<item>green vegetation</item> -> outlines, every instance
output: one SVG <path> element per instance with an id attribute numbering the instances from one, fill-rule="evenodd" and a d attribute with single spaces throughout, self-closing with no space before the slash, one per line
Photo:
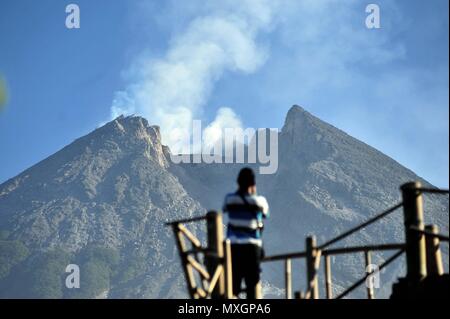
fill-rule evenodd
<path id="1" fill-rule="evenodd" d="M 6 230 L 0 230 L 0 240 L 7 240 L 10 234 L 10 232 Z"/>
<path id="2" fill-rule="evenodd" d="M 61 298 L 63 295 L 63 281 L 65 273 L 65 268 L 70 259 L 70 255 L 62 250 L 58 249 L 47 252 L 42 252 L 31 254 L 26 258 L 25 256 L 29 254 L 27 249 L 26 254 L 22 244 L 17 242 L 13 245 L 8 242 L 8 248 L 22 253 L 19 260 L 14 267 L 11 267 L 9 274 L 0 280 L 0 297 L 17 298 Z"/>
<path id="3" fill-rule="evenodd" d="M 9 274 L 13 267 L 21 262 L 26 259 L 29 254 L 28 249 L 19 241 L 12 241 L 0 240 L 0 280 L 6 278 Z"/>
<path id="4" fill-rule="evenodd" d="M 78 254 L 73 255 L 61 249 L 44 252 L 40 252 L 30 255 L 28 250 L 21 242 L 0 240 L 0 297 L 17 298 L 43 298 L 47 299 L 62 298 L 94 298 L 110 288 L 112 277 L 116 276 L 120 257 L 116 250 L 105 247 L 92 245 L 84 248 Z M 80 289 L 70 289 L 65 286 L 65 279 L 70 274 L 65 272 L 67 265 L 73 263 L 80 266 Z"/>
<path id="5" fill-rule="evenodd" d="M 63 292 L 64 280 L 66 275 L 65 270 L 66 266 L 70 263 L 70 254 L 62 250 L 57 250 L 44 253 L 36 258 L 35 265 L 31 264 L 27 271 L 29 282 L 27 286 L 28 295 L 32 296 L 34 298 L 63 298 Z"/>
<path id="6" fill-rule="evenodd" d="M 94 246 L 88 246 L 81 251 L 80 252 L 77 257 L 77 262 L 80 266 L 80 289 L 66 289 L 66 298 L 95 298 L 110 288 L 111 279 L 116 273 L 118 262 L 119 264 L 120 257 L 117 251 L 113 249 L 105 247 L 93 245 Z"/>
<path id="7" fill-rule="evenodd" d="M 120 258 L 119 253 L 114 249 L 96 245 L 85 246 L 85 248 L 79 252 L 79 259 L 84 262 L 89 261 L 96 260 L 96 261 L 105 263 L 113 267 L 117 266 L 119 262 Z"/>
<path id="8" fill-rule="evenodd" d="M 133 256 L 126 260 L 126 261 L 123 266 L 123 268 L 118 276 L 118 283 L 122 284 L 127 282 L 132 279 L 135 278 L 144 272 L 146 268 L 147 264 L 145 257 L 141 256 Z"/>

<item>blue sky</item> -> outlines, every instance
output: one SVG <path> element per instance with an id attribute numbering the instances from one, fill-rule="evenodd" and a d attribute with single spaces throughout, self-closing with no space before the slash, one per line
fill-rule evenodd
<path id="1" fill-rule="evenodd" d="M 217 110 L 227 106 L 245 127 L 281 127 L 288 109 L 294 104 L 301 105 L 313 114 L 382 151 L 437 186 L 448 187 L 449 140 L 448 119 L 449 82 L 448 77 L 448 0 L 328 1 L 309 0 L 235 1 L 175 1 L 39 0 L 6 0 L 0 2 L 0 75 L 6 79 L 9 96 L 8 104 L 0 110 L 0 182 L 7 180 L 110 119 L 113 112 L 112 107 L 146 116 L 150 123 L 160 124 L 177 109 L 173 101 L 181 100 L 191 117 L 202 119 L 209 123 L 218 121 Z M 377 3 L 381 11 L 381 29 L 366 29 L 364 22 L 366 17 L 365 8 L 368 3 Z M 69 30 L 65 26 L 65 7 L 70 3 L 78 4 L 81 11 L 81 28 Z M 177 79 L 167 84 L 161 75 L 168 72 Z M 185 73 L 194 81 L 183 82 Z M 174 90 L 173 83 L 184 90 Z"/>

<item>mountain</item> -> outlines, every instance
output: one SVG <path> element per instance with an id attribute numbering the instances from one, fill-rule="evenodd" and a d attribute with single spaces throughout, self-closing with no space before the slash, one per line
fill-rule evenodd
<path id="1" fill-rule="evenodd" d="M 169 219 L 204 213 L 204 209 L 188 195 L 175 176 L 167 172 L 166 148 L 161 145 L 158 127 L 149 126 L 145 119 L 137 117 L 121 117 L 83 137 L 0 186 L 0 229 L 8 231 L 7 240 L 21 242 L 30 252 L 30 256 L 23 262 L 32 264 L 34 259 L 45 252 L 57 250 L 69 255 L 65 259 L 80 265 L 81 270 L 91 265 L 92 271 L 92 282 L 83 283 L 83 278 L 80 286 L 95 286 L 97 281 L 104 283 L 90 291 L 82 291 L 80 297 L 93 297 L 106 291 L 110 297 L 175 297 L 184 295 L 175 248 L 172 243 L 172 235 L 163 223 Z M 3 296 L 10 296 L 10 290 L 7 285 L 16 285 L 16 281 L 28 276 L 33 285 L 41 285 L 47 274 L 34 279 L 26 264 L 23 270 L 17 267 L 4 280 L 5 288 L 0 289 Z M 25 292 L 25 296 L 42 296 L 32 289 L 16 289 Z M 58 292 L 50 297 L 67 297 L 63 289 L 54 288 Z M 45 259 L 40 267 L 44 269 L 54 261 Z M 110 257 L 116 255 L 118 261 L 111 265 Z M 19 285 L 29 287 L 26 282 Z M 59 274 L 63 275 L 65 266 Z"/>
<path id="2" fill-rule="evenodd" d="M 235 178 L 243 164 L 173 164 L 169 158 L 170 150 L 162 144 L 159 129 L 140 117 L 133 116 L 118 118 L 72 143 L 58 152 L 15 177 L 0 185 L 0 297 L 75 298 L 79 297 L 142 298 L 169 298 L 186 296 L 184 283 L 170 228 L 164 226 L 164 221 L 204 214 L 208 209 L 220 209 L 224 194 L 235 189 Z M 279 134 L 279 168 L 274 175 L 257 175 L 258 192 L 267 197 L 272 212 L 264 231 L 266 255 L 303 250 L 305 235 L 315 234 L 320 243 L 384 210 L 400 200 L 399 186 L 406 181 L 419 180 L 426 186 L 431 185 L 389 157 L 315 117 L 300 107 L 294 105 L 287 114 L 285 123 Z M 385 242 L 399 242 L 403 240 L 402 212 L 400 210 L 344 241 L 341 245 L 349 245 Z M 332 259 L 334 291 L 339 291 L 361 276 L 363 269 L 363 255 L 350 255 Z M 443 233 L 448 233 L 448 196 L 426 195 L 425 202 L 426 223 L 438 224 Z M 277 297 L 281 291 L 283 275 L 280 262 L 263 265 L 263 282 L 267 295 Z M 389 295 L 392 282 L 404 272 L 402 263 L 397 262 L 381 275 L 381 288 L 375 293 L 383 298 Z M 81 289 L 68 289 L 64 287 L 65 267 L 71 262 L 81 266 Z M 295 261 L 294 266 L 294 289 L 304 289 L 304 263 Z M 373 259 L 378 262 L 386 258 L 386 254 L 374 254 Z M 194 225 L 192 230 L 201 235 L 204 229 Z M 444 260 L 448 268 L 448 249 L 444 249 Z M 351 297 L 358 297 L 365 292 L 362 287 Z"/>
<path id="3" fill-rule="evenodd" d="M 271 207 L 272 216 L 266 223 L 264 235 L 266 255 L 304 250 L 305 236 L 315 234 L 319 244 L 324 242 L 394 205 L 401 200 L 399 186 L 405 182 L 418 180 L 425 186 L 433 187 L 432 185 L 384 154 L 338 129 L 322 121 L 299 106 L 293 106 L 287 114 L 285 123 L 279 134 L 279 166 L 276 174 L 257 176 L 258 192 L 266 196 Z M 240 167 L 236 164 L 229 166 L 221 164 L 183 164 L 182 173 L 176 172 L 183 184 L 194 199 L 198 200 L 207 209 L 216 208 L 226 190 L 233 189 L 234 179 L 227 176 L 236 177 Z M 371 244 L 400 242 L 404 241 L 403 213 L 400 209 L 394 213 L 334 246 L 335 247 Z M 354 254 L 332 258 L 333 288 L 335 292 L 341 291 L 362 276 L 364 269 L 364 254 Z M 437 224 L 443 233 L 448 233 L 448 196 L 436 195 L 424 195 L 425 223 Z M 399 275 L 404 275 L 404 256 L 380 274 L 381 287 L 375 292 L 378 297 L 388 297 L 391 292 L 391 285 Z M 280 263 L 263 265 L 263 278 L 277 287 L 283 287 L 283 269 Z M 294 284 L 294 290 L 305 289 L 305 261 L 294 261 L 293 272 L 301 281 Z M 373 253 L 372 262 L 381 263 L 390 253 Z M 444 262 L 448 270 L 448 246 L 443 244 Z M 365 296 L 365 288 L 361 287 L 351 297 Z M 321 296 L 325 294 L 321 282 Z M 319 278 L 323 281 L 323 272 Z"/>

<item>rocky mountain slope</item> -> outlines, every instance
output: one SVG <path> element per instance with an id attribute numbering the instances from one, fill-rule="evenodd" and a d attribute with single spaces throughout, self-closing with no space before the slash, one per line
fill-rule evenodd
<path id="1" fill-rule="evenodd" d="M 69 260 L 77 261 L 85 248 L 91 246 L 107 248 L 111 254 L 117 253 L 120 260 L 114 272 L 97 293 L 108 290 L 111 297 L 151 297 L 184 296 L 184 290 L 180 289 L 182 283 L 171 235 L 163 224 L 166 220 L 203 213 L 203 208 L 188 195 L 175 176 L 166 171 L 168 165 L 157 127 L 149 126 L 145 119 L 137 117 L 116 119 L 75 142 L 2 185 L 0 189 L 0 229 L 8 231 L 8 240 L 21 241 L 30 251 L 30 256 L 57 249 L 70 254 Z M 8 288 L 3 288 L 0 292 L 8 297 Z M 12 270 L 11 277 L 21 278 Z M 102 276 L 99 271 L 91 275 L 95 277 Z M 81 261 L 88 264 L 90 259 Z M 87 292 L 84 296 L 93 297 Z"/>
<path id="2" fill-rule="evenodd" d="M 169 149 L 162 145 L 158 127 L 151 126 L 142 117 L 120 117 L 76 141 L 0 186 L 0 297 L 109 297 L 161 298 L 185 296 L 185 288 L 171 232 L 163 223 L 168 220 L 203 214 L 209 209 L 220 209 L 223 195 L 235 188 L 235 177 L 242 164 L 172 164 L 169 157 Z M 320 243 L 395 204 L 400 198 L 399 185 L 415 179 L 429 184 L 387 156 L 313 116 L 297 105 L 287 113 L 286 121 L 279 134 L 279 168 L 276 174 L 257 176 L 258 191 L 268 198 L 272 214 L 264 233 L 266 254 L 303 250 L 305 236 L 315 233 Z M 345 241 L 339 245 L 364 244 L 382 242 L 399 242 L 403 239 L 402 214 L 401 210 Z M 334 288 L 337 293 L 362 274 L 364 256 L 352 255 L 346 258 L 337 257 L 333 260 Z M 426 222 L 438 224 L 443 233 L 448 233 L 448 196 L 427 195 L 425 199 Z M 267 294 L 276 297 L 282 284 L 282 264 L 265 264 L 263 276 Z M 69 290 L 64 286 L 65 266 L 69 263 L 78 263 L 84 276 L 79 290 Z M 381 287 L 376 293 L 384 298 L 389 295 L 391 282 L 404 270 L 399 261 L 381 276 Z M 294 289 L 304 289 L 304 263 L 294 262 Z M 375 262 L 384 259 L 387 255 L 375 254 Z M 443 254 L 448 268 L 448 249 Z M 364 292 L 361 288 L 352 297 L 358 297 Z M 201 233 L 202 229 L 194 227 L 194 231 Z"/>

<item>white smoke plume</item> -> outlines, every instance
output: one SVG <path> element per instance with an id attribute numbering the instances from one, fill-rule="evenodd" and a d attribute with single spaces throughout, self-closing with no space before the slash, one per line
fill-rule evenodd
<path id="1" fill-rule="evenodd" d="M 181 136 L 191 131 L 192 120 L 201 117 L 202 113 L 215 84 L 224 72 L 240 72 L 247 74 L 254 72 L 263 65 L 267 58 L 268 54 L 264 46 L 258 43 L 258 36 L 263 32 L 270 30 L 276 11 L 275 1 L 265 0 L 250 0 L 232 1 L 222 0 L 209 5 L 208 12 L 193 19 L 183 31 L 174 35 L 163 58 L 157 59 L 142 59 L 133 67 L 140 71 L 124 91 L 116 92 L 110 114 L 114 118 L 121 114 L 138 114 L 147 118 L 150 123 L 160 125 L 164 144 L 168 145 L 174 152 L 193 152 L 186 143 L 180 143 Z M 212 144 L 221 137 L 219 131 L 223 128 L 243 125 L 231 108 L 220 108 L 214 121 L 205 128 L 206 144 Z"/>

